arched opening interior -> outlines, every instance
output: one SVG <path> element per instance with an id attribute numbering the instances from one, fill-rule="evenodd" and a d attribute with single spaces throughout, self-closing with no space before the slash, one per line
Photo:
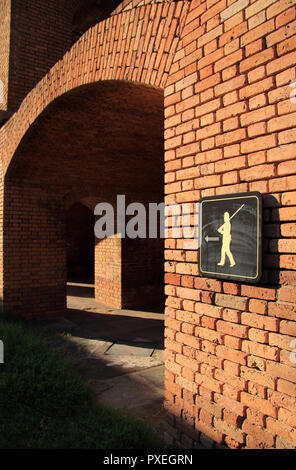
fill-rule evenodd
<path id="1" fill-rule="evenodd" d="M 160 412 L 163 396 L 163 315 L 158 312 L 163 311 L 163 238 L 132 239 L 115 237 L 95 238 L 93 256 L 95 276 L 95 289 L 91 284 L 67 283 L 67 273 L 70 267 L 76 276 L 86 268 L 90 244 L 83 241 L 89 236 L 90 216 L 99 202 L 107 202 L 113 207 L 116 217 L 124 212 L 116 209 L 118 195 L 124 195 L 126 203 L 141 202 L 145 208 L 151 203 L 163 202 L 164 177 L 163 138 L 163 90 L 125 82 L 105 81 L 77 88 L 52 102 L 32 125 L 18 146 L 5 177 L 4 212 L 4 313 L 31 318 L 50 319 L 41 322 L 49 335 L 54 322 L 59 323 L 62 333 L 50 338 L 57 347 L 60 354 L 75 350 L 80 370 L 93 385 L 101 403 L 122 408 L 127 407 L 147 420 Z M 72 245 L 71 253 L 67 247 L 69 241 Z"/>
<path id="2" fill-rule="evenodd" d="M 80 87 L 63 95 L 50 104 L 32 125 L 22 140 L 7 171 L 4 209 L 7 229 L 4 236 L 4 310 L 27 317 L 62 315 L 66 307 L 67 253 L 67 210 L 70 206 L 76 210 L 83 204 L 93 213 L 95 205 L 100 202 L 108 202 L 116 208 L 117 195 L 125 195 L 127 205 L 132 202 L 140 202 L 147 208 L 149 203 L 159 203 L 163 201 L 164 174 L 163 163 L 163 90 L 126 82 L 106 81 Z M 94 240 L 95 300 L 117 308 L 149 308 L 163 302 L 163 239 L 150 239 L 107 238 Z M 77 237 L 83 239 L 83 227 Z"/>

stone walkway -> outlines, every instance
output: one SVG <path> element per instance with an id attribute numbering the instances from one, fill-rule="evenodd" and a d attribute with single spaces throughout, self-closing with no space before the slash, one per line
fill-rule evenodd
<path id="1" fill-rule="evenodd" d="M 80 372 L 89 382 L 95 394 L 97 402 L 113 408 L 128 410 L 132 414 L 148 422 L 161 434 L 163 433 L 164 361 L 163 339 L 164 335 L 163 321 L 164 315 L 160 312 L 150 312 L 114 309 L 94 301 L 92 285 L 68 283 L 67 312 L 63 318 L 56 319 L 35 321 L 34 326 L 43 331 L 52 348 L 58 351 L 61 356 L 71 358 L 77 366 Z"/>

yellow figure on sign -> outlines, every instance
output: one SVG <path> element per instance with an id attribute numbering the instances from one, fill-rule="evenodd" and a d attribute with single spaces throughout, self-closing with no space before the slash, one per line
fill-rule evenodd
<path id="1" fill-rule="evenodd" d="M 223 238 L 222 239 L 221 258 L 220 263 L 219 261 L 218 266 L 224 266 L 226 257 L 227 256 L 230 262 L 230 267 L 232 267 L 236 264 L 230 249 L 231 237 L 231 229 L 230 216 L 228 212 L 224 212 L 224 224 L 217 229 L 220 234 L 222 234 Z"/>
<path id="2" fill-rule="evenodd" d="M 243 208 L 245 204 L 243 204 L 230 218 L 229 212 L 224 212 L 224 223 L 217 230 L 222 236 L 221 258 L 219 263 L 216 264 L 219 266 L 225 266 L 225 261 L 227 255 L 228 258 L 230 263 L 230 267 L 234 267 L 236 263 L 234 259 L 230 249 L 231 237 L 231 219 Z"/>

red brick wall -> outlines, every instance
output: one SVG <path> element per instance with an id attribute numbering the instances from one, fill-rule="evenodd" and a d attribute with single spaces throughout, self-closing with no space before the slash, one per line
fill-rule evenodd
<path id="1" fill-rule="evenodd" d="M 171 428 L 169 435 L 176 438 L 187 448 L 193 445 L 213 447 L 213 442 L 235 448 L 296 448 L 296 364 L 290 361 L 291 341 L 295 338 L 296 262 L 296 181 L 295 130 L 296 104 L 290 101 L 290 81 L 295 78 L 296 52 L 296 10 L 294 1 L 242 0 L 237 1 L 193 0 L 165 89 L 166 167 L 167 175 L 166 202 L 198 201 L 202 196 L 259 190 L 264 196 L 264 275 L 258 287 L 199 277 L 196 252 L 184 249 L 182 240 L 166 239 L 166 278 L 167 284 L 166 331 L 166 396 Z"/>
<path id="2" fill-rule="evenodd" d="M 198 202 L 202 196 L 256 190 L 264 195 L 264 269 L 262 281 L 256 287 L 200 277 L 197 264 L 198 250 L 187 250 L 182 238 L 166 240 L 166 408 L 168 412 L 167 439 L 176 439 L 183 447 L 280 448 L 295 448 L 296 370 L 290 359 L 291 340 L 295 338 L 295 268 L 296 186 L 295 163 L 295 103 L 290 100 L 290 81 L 295 79 L 295 4 L 289 0 L 194 0 L 184 2 L 152 2 L 118 14 L 89 30 L 26 98 L 17 113 L 0 131 L 0 140 L 3 170 L 11 178 L 41 179 L 44 187 L 52 179 L 64 192 L 66 185 L 79 191 L 82 179 L 86 190 L 97 186 L 95 160 L 89 159 L 84 149 L 94 148 L 99 152 L 105 184 L 99 187 L 128 190 L 128 186 L 119 186 L 125 181 L 128 165 L 112 167 L 104 158 L 110 141 L 105 136 L 114 135 L 104 131 L 103 151 L 91 130 L 91 123 L 98 122 L 99 108 L 86 107 L 87 112 L 81 117 L 81 105 L 98 102 L 86 97 L 67 107 L 67 112 L 53 112 L 51 118 L 39 119 L 41 112 L 64 93 L 83 84 L 112 80 L 112 94 L 117 88 L 122 98 L 122 80 L 148 85 L 148 90 L 164 88 L 165 97 L 165 130 L 166 202 Z M 16 225 L 4 238 L 4 304 L 12 306 L 10 291 L 17 298 L 16 280 L 20 280 L 13 255 L 13 238 L 20 230 L 13 213 L 20 213 L 8 184 L 5 211 Z M 72 125 L 79 119 L 81 135 L 87 136 L 87 145 L 81 140 L 71 144 L 71 127 L 66 123 L 70 116 Z M 37 207 L 27 188 L 22 194 L 21 207 L 28 204 L 25 214 L 25 228 L 30 205 Z M 109 108 L 121 117 L 117 99 L 110 97 Z M 148 179 L 142 178 L 131 198 L 143 193 L 143 185 Z M 114 120 L 116 130 L 134 111 L 130 109 L 123 119 Z M 134 161 L 134 168 L 141 170 L 146 158 Z M 77 145 L 85 159 L 82 166 L 77 158 Z M 35 295 L 36 303 L 45 301 L 46 293 Z M 51 141 L 58 142 L 53 160 L 51 148 Z M 152 178 L 159 173 L 146 170 L 142 172 Z M 43 245 L 39 244 L 36 262 L 40 260 Z M 36 210 L 37 220 L 47 211 Z M 97 119 L 86 118 L 92 109 Z M 95 196 L 100 198 L 105 195 L 98 191 Z M 63 172 L 67 168 L 67 185 Z M 17 187 L 16 202 L 21 193 Z M 30 132 L 36 131 L 35 142 Z M 137 155 L 136 150 L 125 155 Z M 157 127 L 152 124 L 149 134 Z M 62 125 L 56 116 L 65 121 Z"/>
<path id="3" fill-rule="evenodd" d="M 16 111 L 18 107 L 26 95 L 70 48 L 73 43 L 73 20 L 76 12 L 81 9 L 84 0 L 69 0 L 62 2 L 58 0 L 50 0 L 46 1 L 40 0 L 3 0 L 1 4 L 0 16 L 1 20 L 0 54 L 1 58 L 0 77 L 3 75 L 8 95 L 8 111 Z M 79 38 L 76 32 L 75 39 Z"/>
<path id="4" fill-rule="evenodd" d="M 9 110 L 15 111 L 25 96 L 62 56 L 71 45 L 71 34 L 72 18 L 71 5 L 65 8 L 64 3 L 57 0 L 52 0 L 45 2 L 41 0 L 37 0 L 33 2 L 28 0 L 11 0 L 11 50 L 9 68 Z"/>

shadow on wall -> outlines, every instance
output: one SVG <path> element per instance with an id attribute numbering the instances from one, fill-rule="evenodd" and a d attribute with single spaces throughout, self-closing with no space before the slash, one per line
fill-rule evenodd
<path id="1" fill-rule="evenodd" d="M 266 194 L 268 195 L 263 195 L 263 257 L 262 261 L 263 267 L 263 272 L 262 277 L 258 286 L 263 285 L 271 287 L 279 287 L 280 285 L 289 284 L 289 281 L 294 274 L 290 271 L 284 270 L 280 270 L 280 255 L 279 244 L 281 236 L 280 213 L 281 207 L 277 198 L 272 195 Z"/>

